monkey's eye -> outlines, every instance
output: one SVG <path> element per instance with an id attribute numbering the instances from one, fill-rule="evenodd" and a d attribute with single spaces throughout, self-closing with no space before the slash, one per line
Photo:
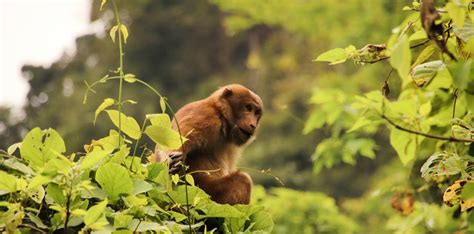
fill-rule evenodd
<path id="1" fill-rule="evenodd" d="M 259 116 L 261 115 L 261 110 L 259 109 L 258 108 L 255 112 L 256 115 Z"/>
<path id="2" fill-rule="evenodd" d="M 252 105 L 250 104 L 246 104 L 245 107 L 247 111 L 251 112 L 252 110 Z"/>

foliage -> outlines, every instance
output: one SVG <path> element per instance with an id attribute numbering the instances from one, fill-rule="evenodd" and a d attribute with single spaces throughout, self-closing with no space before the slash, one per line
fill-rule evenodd
<path id="1" fill-rule="evenodd" d="M 335 203 L 334 199 L 320 192 L 305 192 L 282 188 L 273 188 L 266 193 L 263 189 L 254 195 L 257 199 L 261 199 L 260 203 L 269 209 L 268 210 L 275 222 L 274 233 L 290 233 L 297 229 L 301 233 L 353 233 L 357 231 L 359 227 L 352 219 L 341 213 Z M 257 187 L 258 190 L 262 189 Z"/>
<path id="2" fill-rule="evenodd" d="M 432 204 L 427 204 L 420 196 L 428 191 L 431 186 L 436 186 L 444 192 L 444 197 L 439 192 L 435 197 L 450 206 L 458 206 L 461 212 L 467 211 L 452 228 L 444 231 L 473 230 L 472 222 L 465 222 L 471 216 L 474 197 L 471 192 L 473 180 L 473 157 L 472 144 L 474 140 L 473 123 L 474 105 L 473 101 L 474 69 L 471 67 L 474 41 L 472 37 L 474 30 L 471 22 L 474 18 L 472 1 L 450 1 L 435 8 L 432 1 L 415 1 L 404 9 L 411 12 L 401 24 L 392 31 L 393 33 L 385 44 L 370 44 L 360 49 L 351 46 L 331 50 L 320 55 L 314 60 L 329 62 L 333 65 L 349 60 L 362 65 L 380 62 L 388 60 L 391 68 L 382 84 L 381 91 L 371 90 L 361 96 L 351 97 L 341 92 L 331 97 L 340 100 L 341 111 L 330 110 L 325 106 L 333 104 L 320 97 L 322 92 L 316 91 L 312 98 L 315 110 L 305 126 L 308 131 L 328 125 L 340 133 L 340 137 L 327 140 L 332 147 L 321 144 L 317 146 L 315 156 L 315 169 L 333 166 L 335 148 L 346 146 L 353 139 L 365 139 L 380 130 L 385 124 L 390 132 L 390 142 L 403 165 L 411 167 L 411 174 L 420 173 L 427 183 L 418 185 L 414 183 L 407 187 L 408 191 L 414 191 L 418 202 L 413 211 L 407 218 L 391 219 L 388 224 L 402 232 L 421 230 L 416 228 L 416 223 L 428 219 L 445 220 L 447 208 Z M 395 71 L 401 80 L 398 94 L 392 94 L 389 79 Z M 338 156 L 343 162 L 349 162 L 356 155 L 365 155 L 360 151 L 353 151 L 352 154 Z M 428 230 L 436 229 L 428 224 Z M 434 217 L 439 213 L 444 213 L 439 217 Z M 444 227 L 452 225 L 445 222 Z M 371 144 L 368 149 L 374 148 Z M 326 94 L 326 99 L 331 95 Z"/>
<path id="3" fill-rule="evenodd" d="M 56 231 L 88 233 L 92 231 L 123 232 L 127 233 L 152 231 L 170 233 L 187 231 L 222 232 L 252 231 L 268 232 L 272 230 L 273 222 L 267 211 L 261 205 L 244 205 L 234 206 L 217 204 L 202 190 L 194 185 L 193 177 L 188 174 L 181 176 L 177 174 L 170 175 L 166 162 L 161 163 L 145 162 L 150 150 L 144 147 L 138 155 L 139 142 L 145 134 L 163 149 L 178 149 L 187 139 L 171 128 L 170 117 L 164 112 L 167 108 L 171 109 L 165 98 L 149 85 L 132 74 L 124 72 L 123 46 L 129 36 L 127 28 L 120 20 L 116 3 L 112 0 L 109 4 L 114 7 L 116 23 L 110 30 L 111 41 L 117 44 L 119 55 L 119 67 L 98 81 L 91 84 L 86 82 L 87 92 L 83 102 L 87 102 L 88 92 L 95 92 L 96 86 L 111 80 L 119 80 L 119 92 L 118 99 L 106 98 L 95 111 L 95 120 L 102 112 L 106 112 L 118 131 L 110 130 L 109 134 L 84 146 L 84 153 L 76 153 L 66 154 L 66 144 L 58 132 L 51 128 L 42 130 L 37 127 L 28 132 L 22 142 L 12 145 L 6 152 L 1 151 L 0 192 L 0 229 L 9 233 L 15 233 L 33 229 L 39 232 L 49 232 Z M 122 100 L 123 81 L 130 83 L 138 82 L 152 90 L 159 98 L 160 105 L 163 113 L 147 115 L 141 127 L 133 117 L 125 115 L 122 111 L 123 104 L 136 104 L 135 100 Z M 210 219 L 214 220 L 214 224 L 205 223 Z M 102 0 L 101 9 L 108 1 Z M 110 109 L 116 105 L 116 110 Z"/>

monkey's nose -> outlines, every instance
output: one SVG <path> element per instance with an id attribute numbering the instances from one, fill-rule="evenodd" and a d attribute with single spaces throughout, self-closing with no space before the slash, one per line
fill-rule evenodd
<path id="1" fill-rule="evenodd" d="M 254 130 L 256 129 L 256 126 L 254 124 L 250 124 L 251 129 Z"/>

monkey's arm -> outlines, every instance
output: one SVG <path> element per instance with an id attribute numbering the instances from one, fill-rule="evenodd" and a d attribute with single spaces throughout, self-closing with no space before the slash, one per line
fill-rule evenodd
<path id="1" fill-rule="evenodd" d="M 211 196 L 211 199 L 218 203 L 225 204 L 249 204 L 251 195 L 252 181 L 248 174 L 240 171 L 237 171 L 222 177 L 216 177 L 203 173 L 197 173 L 193 174 L 194 179 L 197 185 L 205 191 Z"/>

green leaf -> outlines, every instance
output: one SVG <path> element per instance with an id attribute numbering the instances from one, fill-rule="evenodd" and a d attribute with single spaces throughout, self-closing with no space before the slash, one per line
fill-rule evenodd
<path id="1" fill-rule="evenodd" d="M 219 204 L 209 200 L 205 201 L 198 204 L 197 208 L 205 213 L 205 215 L 197 215 L 195 216 L 199 219 L 207 217 L 215 217 L 234 218 L 240 218 L 245 217 L 245 213 L 244 213 L 240 211 L 236 208 L 230 205 L 226 204 Z"/>
<path id="2" fill-rule="evenodd" d="M 121 164 L 125 161 L 126 157 L 130 154 L 130 148 L 125 145 L 122 145 L 119 151 L 115 152 L 110 160 L 110 162 L 115 162 L 113 163 Z"/>
<path id="3" fill-rule="evenodd" d="M 100 113 L 104 110 L 110 106 L 112 106 L 114 103 L 115 102 L 114 99 L 110 98 L 106 98 L 99 106 L 96 110 L 95 113 L 94 121 L 93 122 L 95 126 L 96 120 L 97 118 Z"/>
<path id="4" fill-rule="evenodd" d="M 47 227 L 38 216 L 30 212 L 28 212 L 26 213 L 29 219 L 38 227 L 44 229 L 48 229 L 48 225 Z"/>
<path id="5" fill-rule="evenodd" d="M 34 173 L 34 172 L 31 168 L 20 162 L 18 160 L 16 157 L 14 157 L 7 160 L 3 161 L 3 164 L 6 166 L 19 171 L 27 175 L 35 174 Z"/>
<path id="6" fill-rule="evenodd" d="M 413 64 L 412 67 L 414 67 L 424 62 L 431 57 L 436 50 L 436 49 L 435 45 L 431 44 L 430 44 L 422 50 Z"/>
<path id="7" fill-rule="evenodd" d="M 390 139 L 390 143 L 392 146 L 396 151 L 403 165 L 407 165 L 409 162 L 415 158 L 416 149 L 417 147 L 416 140 L 416 136 L 413 135 L 409 133 L 393 128 L 391 129 Z"/>
<path id="8" fill-rule="evenodd" d="M 185 138 L 180 136 L 178 132 L 170 128 L 171 127 L 157 126 L 152 125 L 147 127 L 146 127 L 145 131 L 144 131 L 146 135 L 148 135 L 154 142 L 158 144 L 165 150 L 172 150 L 181 148 L 181 141 L 184 142 L 188 139 Z"/>
<path id="9" fill-rule="evenodd" d="M 94 148 L 94 150 L 90 152 L 88 152 L 82 161 L 80 165 L 83 170 L 91 168 L 93 166 L 101 166 L 97 164 L 100 162 L 109 155 L 112 151 L 111 149 L 107 150 L 103 150 L 99 148 Z"/>
<path id="10" fill-rule="evenodd" d="M 127 41 L 127 39 L 129 35 L 127 28 L 124 24 L 120 24 L 120 30 L 124 38 L 124 43 L 128 42 Z"/>
<path id="11" fill-rule="evenodd" d="M 91 144 L 94 148 L 98 148 L 109 151 L 109 150 L 112 151 L 115 149 L 119 148 L 119 135 L 117 131 L 113 130 L 112 129 L 109 133 L 109 136 L 104 137 L 98 140 L 93 140 Z M 123 144 L 123 138 L 122 140 L 122 146 Z"/>
<path id="12" fill-rule="evenodd" d="M 172 182 L 176 185 L 178 184 L 180 179 L 179 180 L 179 175 L 177 174 L 173 174 L 171 177 Z"/>
<path id="13" fill-rule="evenodd" d="M 158 231 L 162 231 L 165 232 L 163 233 L 169 232 L 169 228 L 165 225 L 160 225 L 159 223 L 146 221 L 141 221 L 137 219 L 133 219 L 129 226 L 128 227 L 129 230 L 134 230 L 139 233 L 143 232 L 152 231 L 157 231 L 159 232 L 157 233 L 162 233 Z"/>
<path id="14" fill-rule="evenodd" d="M 66 151 L 65 145 L 63 140 L 59 134 L 55 130 L 50 128 L 42 131 L 40 128 L 34 128 L 26 135 L 20 147 L 20 153 L 22 158 L 30 162 L 31 166 L 36 167 L 43 167 L 49 160 Z"/>
<path id="15" fill-rule="evenodd" d="M 3 171 L 0 171 L 0 194 L 2 194 L 2 191 L 11 192 L 15 192 L 17 188 L 17 178 L 14 176 L 7 173 Z"/>
<path id="16" fill-rule="evenodd" d="M 141 194 L 139 193 L 144 193 L 153 189 L 153 185 L 143 180 L 138 179 L 134 179 L 133 182 L 133 190 L 131 194 L 134 195 Z"/>
<path id="17" fill-rule="evenodd" d="M 303 130 L 303 134 L 307 134 L 311 132 L 312 130 L 321 128 L 324 125 L 326 121 L 326 117 L 323 112 L 317 111 L 312 111 L 308 119 L 305 123 L 304 129 Z"/>
<path id="18" fill-rule="evenodd" d="M 53 179 L 49 176 L 47 176 L 39 174 L 32 179 L 28 185 L 28 189 L 35 189 L 42 185 L 43 185 L 51 181 Z"/>
<path id="19" fill-rule="evenodd" d="M 361 118 L 360 116 L 348 131 L 347 131 L 348 133 L 351 132 L 355 131 L 361 128 L 373 123 L 375 121 L 370 120 L 363 116 L 361 116 Z"/>
<path id="20" fill-rule="evenodd" d="M 462 199 L 465 200 L 474 199 L 474 182 L 470 181 L 464 185 L 462 189 L 461 196 Z"/>
<path id="21" fill-rule="evenodd" d="M 473 70 L 474 66 L 472 66 L 472 59 L 468 59 L 468 60 L 461 62 L 453 63 L 448 66 L 449 70 L 453 75 L 453 84 L 458 88 L 462 90 L 465 90 L 468 86 L 468 85 L 473 79 Z"/>
<path id="22" fill-rule="evenodd" d="M 193 204 L 200 201 L 206 201 L 210 200 L 208 195 L 201 189 L 199 187 L 189 186 L 188 187 L 188 197 L 189 203 L 193 203 Z M 173 203 L 182 204 L 186 204 L 186 190 L 184 185 L 181 185 L 174 189 L 168 193 L 172 200 L 170 198 L 170 202 L 174 201 Z"/>
<path id="23" fill-rule="evenodd" d="M 330 65 L 333 65 L 345 62 L 347 60 L 348 56 L 348 55 L 344 49 L 340 48 L 335 48 L 320 55 L 314 60 L 312 61 L 321 61 L 330 62 Z"/>
<path id="24" fill-rule="evenodd" d="M 12 145 L 8 147 L 7 152 L 9 155 L 13 155 L 14 152 L 21 146 L 21 142 L 17 142 L 19 143 L 12 144 Z"/>
<path id="25" fill-rule="evenodd" d="M 410 34 L 409 41 L 416 41 L 420 40 L 427 39 L 427 35 L 426 32 L 422 29 L 419 30 L 415 32 L 411 35 Z"/>
<path id="26" fill-rule="evenodd" d="M 464 6 L 459 6 L 453 2 L 450 2 L 446 4 L 445 8 L 453 21 L 453 24 L 457 27 L 463 27 L 465 18 L 466 18 L 466 15 L 465 11 Z"/>
<path id="27" fill-rule="evenodd" d="M 107 205 L 108 201 L 106 198 L 105 200 L 101 202 L 96 205 L 91 207 L 88 209 L 84 218 L 84 223 L 89 227 L 98 222 L 102 222 L 102 218 L 104 217 L 104 212 Z"/>
<path id="28" fill-rule="evenodd" d="M 442 178 L 446 176 L 455 175 L 460 173 L 465 169 L 466 163 L 456 154 L 443 151 L 444 152 L 437 152 L 430 156 L 422 166 L 420 170 L 422 178 L 428 181 L 436 180 Z"/>
<path id="29" fill-rule="evenodd" d="M 110 198 L 114 200 L 118 198 L 120 194 L 130 194 L 133 190 L 133 183 L 130 177 L 128 170 L 122 166 L 118 164 L 114 163 L 108 163 L 101 166 L 97 171 L 95 177 L 96 180 L 104 191 L 108 194 Z"/>
<path id="30" fill-rule="evenodd" d="M 133 218 L 133 216 L 131 215 L 120 213 L 114 216 L 114 228 L 118 229 L 123 228 L 127 228 L 130 224 Z"/>
<path id="31" fill-rule="evenodd" d="M 156 175 L 157 177 L 159 173 L 164 170 L 167 169 L 168 166 L 164 163 L 150 163 L 147 165 L 148 175 L 148 179 L 152 180 L 155 179 Z"/>
<path id="32" fill-rule="evenodd" d="M 409 41 L 406 35 L 402 35 L 399 39 L 397 43 L 393 46 L 390 61 L 391 66 L 395 68 L 397 71 L 401 79 L 404 80 L 408 75 L 410 70 L 411 58 L 411 54 Z"/>
<path id="33" fill-rule="evenodd" d="M 168 114 L 164 113 L 159 113 L 161 114 L 148 114 L 147 113 L 146 118 L 150 120 L 151 124 L 156 126 L 171 127 L 171 120 Z"/>
<path id="34" fill-rule="evenodd" d="M 463 26 L 461 27 L 457 27 L 455 26 L 453 30 L 455 35 L 460 38 L 465 42 L 469 42 L 474 36 L 474 25 L 470 19 L 469 21 L 465 22 Z"/>
<path id="35" fill-rule="evenodd" d="M 109 34 L 113 42 L 115 43 L 115 39 L 118 28 L 118 26 L 116 25 L 112 27 Z"/>
<path id="36" fill-rule="evenodd" d="M 100 11 L 102 11 L 104 5 L 106 4 L 107 0 L 102 0 L 101 3 L 100 7 Z"/>
<path id="37" fill-rule="evenodd" d="M 410 74 L 414 82 L 420 87 L 427 83 L 429 83 L 438 73 L 440 71 L 446 68 L 445 64 L 440 60 L 435 60 L 437 61 L 432 61 L 415 66 L 412 70 Z"/>
<path id="38" fill-rule="evenodd" d="M 250 216 L 251 222 L 255 224 L 251 227 L 251 231 L 262 231 L 270 233 L 272 231 L 274 224 L 272 217 L 269 212 L 268 212 L 263 209 L 261 209 L 261 210 Z"/>
<path id="39" fill-rule="evenodd" d="M 133 83 L 137 81 L 135 74 L 127 73 L 129 74 L 125 74 L 124 76 L 124 80 L 129 83 Z"/>
<path id="40" fill-rule="evenodd" d="M 195 184 L 193 176 L 189 174 L 186 174 L 185 177 L 186 182 L 190 184 L 191 186 L 195 186 Z"/>
<path id="41" fill-rule="evenodd" d="M 48 186 L 46 191 L 48 196 L 52 198 L 54 202 L 62 206 L 66 205 L 66 199 L 64 195 L 63 191 L 59 186 L 58 184 L 54 183 L 50 183 Z"/>
<path id="42" fill-rule="evenodd" d="M 188 218 L 187 217 L 187 216 L 183 214 L 173 211 L 168 212 L 172 215 L 176 222 L 180 222 Z"/>
<path id="43" fill-rule="evenodd" d="M 126 116 L 125 114 L 121 113 L 116 110 L 108 110 L 105 112 L 107 112 L 114 125 L 120 128 L 126 134 L 130 137 L 135 140 L 139 139 L 141 135 L 141 131 L 139 126 L 137 122 L 134 118 Z M 119 121 L 119 115 L 120 116 L 120 120 L 122 121 Z M 118 123 L 121 122 L 120 124 Z"/>
<path id="44" fill-rule="evenodd" d="M 160 97 L 160 106 L 163 114 L 164 113 L 166 112 L 166 99 L 164 97 Z"/>

